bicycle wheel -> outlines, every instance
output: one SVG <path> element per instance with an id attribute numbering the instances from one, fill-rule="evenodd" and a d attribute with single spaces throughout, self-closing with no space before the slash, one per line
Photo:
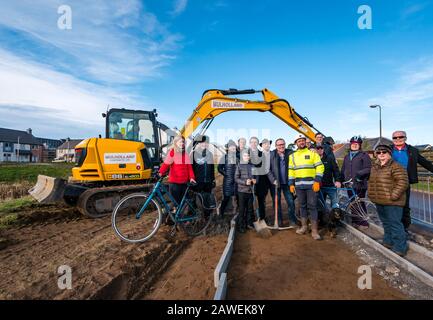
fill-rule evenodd
<path id="1" fill-rule="evenodd" d="M 378 225 L 382 225 L 378 215 L 376 206 L 369 200 L 365 198 L 360 198 L 356 199 L 349 204 L 346 210 L 347 215 L 353 220 L 360 221 L 364 221 Z"/>
<path id="2" fill-rule="evenodd" d="M 188 235 L 192 236 L 196 236 L 204 233 L 210 224 L 213 214 L 213 210 L 205 209 L 203 204 L 203 200 L 199 194 L 196 194 L 193 198 L 188 200 L 183 207 L 181 212 L 177 217 L 177 222 Z"/>
<path id="3" fill-rule="evenodd" d="M 160 205 L 152 198 L 141 216 L 137 219 L 136 215 L 143 207 L 149 195 L 142 193 L 136 193 L 127 196 L 120 200 L 114 209 L 112 215 L 112 226 L 117 236 L 130 243 L 137 243 L 147 241 L 156 233 L 160 226 L 162 218 L 162 215 Z"/>

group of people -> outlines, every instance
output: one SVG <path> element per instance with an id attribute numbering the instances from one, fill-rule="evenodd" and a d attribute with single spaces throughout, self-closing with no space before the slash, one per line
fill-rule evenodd
<path id="1" fill-rule="evenodd" d="M 266 219 L 266 198 L 270 194 L 277 206 L 279 224 L 283 226 L 282 201 L 283 196 L 287 204 L 288 226 L 299 226 L 295 233 L 304 234 L 308 231 L 308 218 L 311 223 L 311 235 L 316 241 L 321 239 L 318 229 L 319 220 L 318 205 L 318 192 L 321 191 L 325 200 L 330 198 L 332 212 L 339 215 L 339 204 L 336 190 L 346 181 L 352 181 L 354 191 L 361 198 L 367 197 L 375 204 L 385 232 L 383 244 L 402 256 L 407 253 L 407 231 L 411 223 L 409 202 L 410 194 L 410 185 L 418 182 L 417 164 L 433 172 L 433 164 L 419 154 L 418 149 L 406 144 L 407 136 L 404 131 L 397 131 L 392 134 L 393 145 L 379 144 L 374 151 L 376 156 L 373 161 L 368 154 L 362 150 L 363 139 L 357 135 L 350 139 L 350 149 L 340 168 L 335 158 L 332 147 L 321 133 L 316 133 L 316 142 L 312 143 L 303 135 L 298 135 L 294 140 L 296 151 L 289 149 L 284 139 L 280 138 L 275 141 L 275 149 L 271 151 L 272 140 L 263 139 L 260 143 L 258 137 L 251 137 L 248 142 L 245 138 L 241 138 L 236 142 L 230 139 L 226 145 L 226 153 L 220 160 L 217 167 L 218 172 L 223 175 L 223 198 L 220 209 L 220 217 L 224 217 L 230 202 L 234 201 L 237 205 L 232 207 L 239 212 L 237 225 L 239 232 L 244 233 L 248 228 L 254 229 L 253 223 L 256 219 L 254 208 L 256 203 L 259 219 Z M 214 156 L 209 149 L 209 139 L 205 136 L 198 137 L 194 150 L 189 156 L 185 150 L 185 140 L 179 136 L 174 139 L 173 146 L 160 169 L 160 173 L 164 174 L 170 169 L 169 181 L 170 190 L 176 201 L 180 201 L 185 191 L 187 182 L 193 182 L 197 191 L 211 192 L 215 185 L 215 171 Z M 351 222 L 359 229 L 368 227 L 368 221 L 354 218 Z M 297 208 L 300 212 L 300 223 L 295 215 Z"/>

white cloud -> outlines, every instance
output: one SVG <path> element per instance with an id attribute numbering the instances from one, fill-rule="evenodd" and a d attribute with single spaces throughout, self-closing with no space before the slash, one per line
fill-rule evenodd
<path id="1" fill-rule="evenodd" d="M 65 2 L 62 0 L 41 0 L 37 2 L 26 0 L 2 2 L 0 13 L 0 25 L 31 35 L 43 44 L 54 47 L 77 60 L 72 63 L 83 72 L 81 76 L 108 83 L 130 83 L 137 82 L 149 77 L 158 77 L 161 73 L 160 69 L 170 63 L 176 55 L 177 50 L 181 48 L 182 35 L 171 32 L 154 14 L 147 11 L 139 0 L 107 1 L 103 0 L 85 1 L 75 1 L 70 3 L 72 11 L 72 30 L 58 30 L 57 25 L 58 15 L 57 8 Z"/>
<path id="2" fill-rule="evenodd" d="M 338 125 L 330 128 L 330 134 L 340 140 L 344 140 L 351 135 L 358 134 L 369 137 L 375 137 L 379 136 L 379 113 L 377 109 L 371 110 L 368 106 L 374 104 L 378 104 L 382 106 L 382 114 L 383 136 L 390 137 L 393 131 L 398 130 L 407 130 L 410 144 L 414 144 L 433 143 L 433 137 L 431 126 L 433 115 L 433 57 L 424 57 L 406 65 L 397 70 L 397 75 L 394 82 L 389 83 L 389 89 L 382 94 L 374 97 L 354 102 L 351 108 L 340 108 L 336 115 Z"/>
<path id="3" fill-rule="evenodd" d="M 397 81 L 389 91 L 380 96 L 375 97 L 368 100 L 367 103 L 372 104 L 379 104 L 391 108 L 395 108 L 408 107 L 421 104 L 433 103 L 433 58 L 422 58 L 400 69 L 400 76 Z"/>
<path id="4" fill-rule="evenodd" d="M 100 114 L 106 110 L 108 105 L 120 107 L 146 107 L 147 103 L 141 98 L 139 103 L 135 97 L 84 81 L 51 69 L 45 65 L 27 61 L 0 49 L 0 109 L 6 110 L 13 109 L 22 109 L 26 107 L 27 112 L 21 113 L 21 118 L 16 120 L 30 119 L 35 116 L 30 110 L 42 115 L 49 120 L 52 126 L 51 131 L 63 132 L 63 123 L 76 126 L 78 130 L 87 128 L 87 133 L 93 127 L 104 126 Z M 5 125 L 6 118 L 0 118 L 0 125 Z M 39 125 L 35 122 L 34 126 Z"/>
<path id="5" fill-rule="evenodd" d="M 173 16 L 177 16 L 184 12 L 186 9 L 188 2 L 188 0 L 175 0 L 174 3 L 174 7 L 171 13 Z"/>

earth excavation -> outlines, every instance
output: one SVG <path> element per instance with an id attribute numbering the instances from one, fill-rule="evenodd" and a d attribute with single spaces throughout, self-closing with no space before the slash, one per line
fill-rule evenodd
<path id="1" fill-rule="evenodd" d="M 83 217 L 77 209 L 60 205 L 35 205 L 19 215 L 18 222 L 9 228 L 0 231 L 5 243 L 0 251 L 0 299 L 213 299 L 214 293 L 213 272 L 225 247 L 231 216 L 225 221 L 213 224 L 207 235 L 189 238 L 180 231 L 172 236 L 170 227 L 164 225 L 150 241 L 140 244 L 128 244 L 120 240 L 114 235 L 109 217 L 93 219 Z M 228 299 L 407 299 L 428 297 L 431 291 L 409 275 L 404 275 L 407 286 L 395 282 L 396 277 L 386 278 L 381 270 L 374 270 L 372 290 L 361 290 L 357 287 L 359 266 L 366 264 L 354 246 L 346 243 L 347 232 L 341 230 L 337 239 L 332 239 L 323 232 L 324 240 L 319 242 L 312 240 L 310 236 L 298 236 L 293 230 L 275 231 L 269 239 L 262 238 L 252 229 L 245 234 L 236 236 L 235 248 L 229 270 Z M 58 268 L 65 265 L 72 268 L 72 290 L 61 290 L 58 286 Z M 216 192 L 220 198 L 222 177 L 218 177 Z M 268 213 L 272 212 L 272 203 L 268 197 Z M 389 262 L 379 256 L 383 265 L 390 266 Z"/>

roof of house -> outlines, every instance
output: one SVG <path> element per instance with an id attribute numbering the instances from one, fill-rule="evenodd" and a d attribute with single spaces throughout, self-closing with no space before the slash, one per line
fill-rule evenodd
<path id="1" fill-rule="evenodd" d="M 56 149 L 66 141 L 64 140 L 63 140 L 44 138 L 36 137 L 37 141 L 41 143 L 40 144 L 44 145 L 49 149 Z"/>
<path id="2" fill-rule="evenodd" d="M 16 130 L 4 128 L 0 128 L 0 142 L 5 142 L 18 143 L 18 139 L 20 143 L 20 144 L 41 145 L 41 143 L 31 134 L 25 131 Z"/>
<path id="3" fill-rule="evenodd" d="M 430 150 L 432 149 L 432 145 L 428 144 L 423 144 L 425 145 L 417 145 L 414 147 L 420 150 L 420 151 L 425 150 Z"/>
<path id="4" fill-rule="evenodd" d="M 64 150 L 71 149 L 75 149 L 75 148 L 78 144 L 84 140 L 85 139 L 71 139 L 68 143 L 68 141 L 65 142 L 56 149 L 66 149 Z"/>
<path id="5" fill-rule="evenodd" d="M 382 137 L 381 141 L 379 137 L 374 137 L 376 138 L 366 138 L 364 139 L 363 148 L 364 151 L 373 151 L 380 143 L 385 144 L 392 145 L 392 141 L 390 139 Z M 350 147 L 350 143 L 348 142 L 338 147 L 339 148 L 334 147 L 334 154 L 336 159 L 344 158 L 346 154 L 347 154 Z"/>

